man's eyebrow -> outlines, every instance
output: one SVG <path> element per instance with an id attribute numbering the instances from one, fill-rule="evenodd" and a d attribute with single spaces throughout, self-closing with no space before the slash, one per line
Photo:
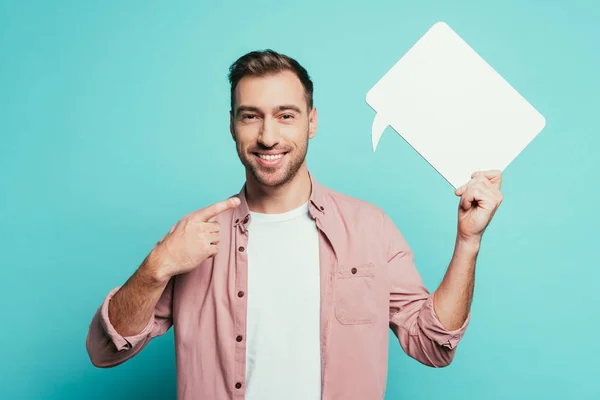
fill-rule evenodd
<path id="1" fill-rule="evenodd" d="M 245 111 L 248 112 L 255 112 L 261 114 L 262 112 L 258 107 L 252 106 L 240 105 L 236 110 L 236 114 L 238 114 Z M 294 105 L 288 104 L 286 105 L 281 105 L 276 107 L 274 111 L 280 111 L 291 110 L 296 112 L 300 114 L 302 113 L 301 109 Z"/>
<path id="2" fill-rule="evenodd" d="M 276 109 L 279 111 L 291 110 L 301 114 L 302 112 L 299 107 L 298 107 L 294 105 L 281 105 Z"/>
<path id="3" fill-rule="evenodd" d="M 261 112 L 258 108 L 253 106 L 249 106 L 241 105 L 236 110 L 236 114 L 237 114 L 244 111 L 255 112 L 259 113 Z"/>

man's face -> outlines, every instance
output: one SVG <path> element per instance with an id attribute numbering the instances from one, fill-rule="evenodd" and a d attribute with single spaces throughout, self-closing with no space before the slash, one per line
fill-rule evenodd
<path id="1" fill-rule="evenodd" d="M 316 109 L 308 110 L 304 88 L 296 75 L 290 71 L 284 71 L 278 74 L 259 77 L 248 76 L 241 79 L 235 89 L 235 103 L 231 116 L 230 131 L 235 141 L 238 154 L 243 165 L 259 184 L 271 187 L 282 185 L 290 181 L 304 164 L 309 140 L 315 135 L 317 122 Z"/>

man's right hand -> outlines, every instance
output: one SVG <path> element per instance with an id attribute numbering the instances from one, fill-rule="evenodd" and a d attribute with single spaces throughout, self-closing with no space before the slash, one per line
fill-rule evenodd
<path id="1" fill-rule="evenodd" d="M 147 260 L 151 275 L 157 280 L 166 282 L 173 276 L 191 271 L 207 259 L 217 254 L 219 248 L 220 234 L 219 222 L 209 221 L 214 217 L 225 211 L 239 206 L 240 200 L 236 197 L 230 198 L 194 212 L 182 218 L 156 246 Z"/>

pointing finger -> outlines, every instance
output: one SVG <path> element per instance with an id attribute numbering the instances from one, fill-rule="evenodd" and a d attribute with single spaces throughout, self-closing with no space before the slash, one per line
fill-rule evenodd
<path id="1" fill-rule="evenodd" d="M 196 217 L 200 219 L 203 222 L 208 222 L 212 218 L 222 213 L 223 212 L 236 207 L 240 205 L 240 199 L 236 197 L 232 197 L 228 199 L 214 204 L 210 206 L 200 210 L 196 213 Z"/>

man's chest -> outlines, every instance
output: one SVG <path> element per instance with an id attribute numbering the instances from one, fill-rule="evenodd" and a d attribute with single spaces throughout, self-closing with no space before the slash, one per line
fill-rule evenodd
<path id="1" fill-rule="evenodd" d="M 248 313 L 258 315 L 274 313 L 281 316 L 284 310 L 298 310 L 303 307 L 309 307 L 318 312 L 319 307 L 320 285 L 320 250 L 319 233 L 314 223 L 300 221 L 295 223 L 280 227 L 272 224 L 257 225 L 251 229 L 248 236 L 247 253 L 247 269 Z"/>

